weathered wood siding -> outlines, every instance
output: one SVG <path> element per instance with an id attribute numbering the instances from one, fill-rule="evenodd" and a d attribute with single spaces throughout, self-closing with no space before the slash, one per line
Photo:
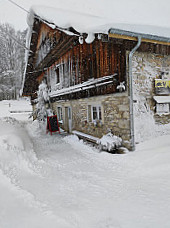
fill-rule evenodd
<path id="1" fill-rule="evenodd" d="M 115 44 L 112 40 L 106 39 L 104 40 L 96 38 L 94 42 L 88 45 L 85 41 L 83 44 L 79 44 L 78 36 L 70 36 L 59 30 L 54 30 L 50 28 L 42 22 L 39 29 L 39 33 L 36 44 L 36 49 L 34 52 L 34 56 L 32 65 L 34 66 L 34 72 L 36 72 L 33 76 L 37 78 L 38 84 L 45 77 L 48 84 L 52 91 L 80 84 L 87 81 L 91 79 L 95 79 L 100 78 L 105 76 L 114 75 L 113 83 L 106 85 L 91 91 L 87 93 L 80 94 L 76 94 L 73 98 L 91 96 L 97 95 L 116 92 L 116 88 L 119 83 L 126 80 L 125 73 L 126 75 L 126 66 L 125 49 L 123 45 Z M 56 75 L 56 71 L 57 67 L 58 69 L 59 76 Z M 59 82 L 58 84 L 57 77 L 59 77 Z"/>
<path id="2" fill-rule="evenodd" d="M 64 78 L 69 76 L 69 84 L 63 84 L 64 87 L 75 85 L 87 81 L 92 78 L 96 79 L 105 76 L 117 74 L 116 78 L 120 81 L 125 80 L 125 61 L 124 50 L 120 47 L 109 42 L 107 43 L 103 43 L 100 41 L 93 42 L 95 43 L 89 44 L 84 43 L 83 45 L 79 44 L 73 47 L 65 54 L 58 59 L 53 66 L 61 65 L 60 70 L 63 69 Z"/>
<path id="3" fill-rule="evenodd" d="M 90 96 L 95 95 L 116 92 L 116 88 L 119 83 L 125 81 L 126 83 L 126 56 L 125 54 L 127 50 L 131 50 L 136 45 L 135 41 L 124 40 L 105 37 L 103 34 L 99 40 L 97 34 L 93 43 L 89 44 L 85 42 L 82 44 L 79 43 L 79 37 L 75 35 L 69 35 L 58 29 L 52 29 L 47 25 L 35 19 L 31 41 L 31 47 L 32 53 L 30 53 L 27 67 L 26 80 L 24 90 L 25 94 L 34 94 L 38 88 L 38 85 L 44 74 L 47 79 L 47 81 L 52 90 L 59 89 L 79 84 L 87 81 L 93 78 L 100 78 L 109 75 L 116 75 L 112 84 L 103 87 L 89 93 Z M 138 51 L 154 53 L 160 55 L 170 55 L 170 47 L 168 46 L 149 43 L 142 43 Z M 59 66 L 60 83 L 57 85 L 55 69 Z"/>

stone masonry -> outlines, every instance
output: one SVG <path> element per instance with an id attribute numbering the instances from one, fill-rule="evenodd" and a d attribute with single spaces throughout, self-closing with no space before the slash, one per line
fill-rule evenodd
<path id="1" fill-rule="evenodd" d="M 156 107 L 156 103 L 153 98 L 156 94 L 155 93 L 155 79 L 161 79 L 162 72 L 168 73 L 170 70 L 170 56 L 163 56 L 147 53 L 135 52 L 133 59 L 133 81 L 134 103 L 134 119 L 137 126 L 135 129 L 135 134 L 137 138 L 139 134 L 141 138 L 137 141 L 139 141 L 145 138 L 145 135 L 142 135 L 142 131 L 139 127 L 139 121 L 143 121 L 142 126 L 143 130 L 149 124 L 146 120 L 152 118 L 157 127 L 160 125 L 166 125 L 170 123 L 170 115 L 157 115 L 155 107 Z M 148 137 L 153 134 L 154 129 L 152 128 L 150 133 L 148 133 Z M 147 131 L 143 131 L 144 134 Z"/>
<path id="2" fill-rule="evenodd" d="M 130 131 L 129 108 L 129 101 L 128 96 L 126 91 L 122 93 L 117 93 L 109 95 L 99 96 L 92 97 L 83 99 L 67 101 L 60 101 L 53 103 L 53 110 L 57 111 L 57 107 L 62 107 L 63 113 L 63 121 L 65 118 L 65 107 L 71 106 L 72 112 L 72 130 L 76 130 L 93 136 L 101 138 L 102 136 L 106 134 L 110 131 L 115 135 L 120 136 L 123 140 L 125 146 L 129 147 L 130 139 Z M 102 113 L 102 121 L 96 124 L 89 119 L 88 114 L 88 107 L 92 105 L 100 105 Z M 64 122 L 62 128 L 67 129 L 67 125 L 66 127 Z"/>

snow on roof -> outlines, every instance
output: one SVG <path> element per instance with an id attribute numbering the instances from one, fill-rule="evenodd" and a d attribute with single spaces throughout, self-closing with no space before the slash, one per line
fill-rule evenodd
<path id="1" fill-rule="evenodd" d="M 154 96 L 154 100 L 158 103 L 170 103 L 170 96 Z"/>
<path id="2" fill-rule="evenodd" d="M 169 43 L 170 35 L 170 23 L 169 25 L 170 18 L 169 9 L 170 4 L 169 0 L 157 0 L 157 2 L 150 2 L 147 0 L 139 1 L 131 0 L 125 1 L 127 0 L 105 0 L 107 1 L 99 0 L 89 0 L 83 1 L 72 0 L 64 4 L 64 0 L 62 2 L 64 9 L 58 9 L 59 5 L 59 1 L 49 0 L 47 1 L 48 6 L 32 6 L 28 15 L 27 22 L 29 26 L 27 35 L 26 44 L 27 48 L 30 49 L 30 44 L 33 25 L 35 14 L 47 23 L 52 28 L 58 27 L 69 35 L 73 35 L 73 33 L 69 33 L 69 31 L 65 31 L 70 27 L 73 27 L 77 32 L 82 33 L 87 33 L 88 35 L 85 41 L 89 43 L 93 42 L 94 38 L 94 33 L 101 33 L 108 34 L 110 29 L 115 29 L 148 35 L 151 35 L 159 37 L 165 37 Z M 28 61 L 29 51 L 26 51 L 25 59 L 26 63 Z M 67 10 L 67 7 L 71 8 L 71 5 L 78 12 Z M 23 84 L 21 91 L 22 94 L 24 85 L 26 70 L 25 68 Z M 90 16 L 87 12 L 92 14 Z"/>
<path id="3" fill-rule="evenodd" d="M 51 25 L 54 29 L 54 25 L 55 25 L 60 28 L 64 29 L 68 29 L 69 27 L 73 27 L 77 32 L 82 33 L 105 33 L 107 34 L 109 29 L 112 28 L 108 24 L 108 20 L 105 19 L 100 17 L 71 11 L 60 9 L 43 6 L 33 6 L 30 11 L 27 22 L 32 25 L 34 17 L 34 14 L 38 15 L 39 17 L 48 22 L 51 23 L 50 27 Z"/>
<path id="4" fill-rule="evenodd" d="M 113 75 L 105 76 L 101 78 L 93 79 L 95 78 L 90 79 L 87 81 L 76 85 L 61 89 L 55 90 L 57 91 L 53 91 L 48 95 L 51 97 L 59 96 L 72 93 L 74 92 L 78 92 L 84 90 L 97 87 L 99 86 L 113 83 L 113 77 L 117 75 L 115 74 Z M 109 81 L 106 81 L 107 80 Z"/>
<path id="5" fill-rule="evenodd" d="M 38 15 L 42 19 L 50 23 L 52 27 L 56 26 L 64 29 L 68 29 L 69 27 L 73 27 L 77 32 L 82 33 L 86 33 L 90 35 L 96 33 L 103 33 L 108 34 L 110 28 L 118 29 L 138 33 L 148 34 L 163 37 L 170 38 L 170 26 L 164 22 L 166 18 L 168 21 L 168 14 L 165 13 L 160 19 L 162 19 L 162 23 L 155 19 L 155 13 L 152 19 L 152 11 L 148 17 L 148 12 L 141 9 L 141 13 L 137 7 L 132 9 L 127 5 L 127 13 L 125 10 L 123 5 L 120 12 L 115 13 L 115 9 L 118 5 L 120 9 L 120 5 L 116 2 L 113 15 L 109 18 L 105 18 L 100 16 L 95 16 L 82 13 L 75 12 L 64 9 L 60 9 L 54 8 L 55 3 L 53 7 L 41 6 L 33 6 L 30 11 L 27 22 L 30 26 L 33 24 L 34 14 Z M 158 14 L 157 17 L 161 17 Z M 108 6 L 106 6 L 107 11 Z M 154 11 L 154 5 L 153 8 Z M 129 7 L 129 12 L 128 10 Z"/>

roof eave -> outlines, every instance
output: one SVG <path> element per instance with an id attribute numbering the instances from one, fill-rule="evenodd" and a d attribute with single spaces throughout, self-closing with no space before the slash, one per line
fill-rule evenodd
<path id="1" fill-rule="evenodd" d="M 147 34 L 142 33 L 138 33 L 124 30 L 111 28 L 109 31 L 109 37 L 117 38 L 122 39 L 137 41 L 139 36 L 140 38 L 141 36 L 142 42 L 146 42 L 159 44 L 166 45 L 170 46 L 170 38 L 166 37 L 159 36 Z"/>

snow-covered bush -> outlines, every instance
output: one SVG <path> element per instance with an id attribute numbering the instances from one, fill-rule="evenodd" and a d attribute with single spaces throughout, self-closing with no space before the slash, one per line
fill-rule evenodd
<path id="1" fill-rule="evenodd" d="M 119 137 L 115 135 L 114 136 L 111 132 L 105 135 L 100 139 L 99 139 L 97 143 L 98 143 L 100 150 L 103 150 L 111 152 L 116 150 L 117 148 L 121 147 L 122 143 L 122 139 Z"/>
<path id="2" fill-rule="evenodd" d="M 33 113 L 33 115 L 35 115 L 39 122 L 40 121 L 45 121 L 47 117 L 48 116 L 53 115 L 53 111 L 50 108 L 50 104 L 49 100 L 48 89 L 46 83 L 43 81 L 39 86 L 39 88 L 37 92 L 38 96 L 37 101 L 36 109 Z"/>

